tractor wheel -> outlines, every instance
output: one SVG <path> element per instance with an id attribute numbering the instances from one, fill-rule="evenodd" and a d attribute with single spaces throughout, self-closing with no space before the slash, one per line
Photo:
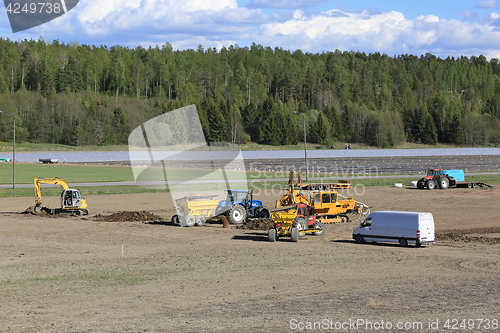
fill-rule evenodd
<path id="1" fill-rule="evenodd" d="M 399 245 L 402 247 L 407 247 L 408 245 L 408 241 L 404 238 L 400 238 L 399 241 Z"/>
<path id="2" fill-rule="evenodd" d="M 205 222 L 205 217 L 202 215 L 198 215 L 197 217 L 196 215 L 195 221 L 195 225 L 198 226 L 203 226 Z"/>
<path id="3" fill-rule="evenodd" d="M 90 213 L 91 212 L 87 209 L 84 210 L 84 215 L 89 215 Z"/>
<path id="4" fill-rule="evenodd" d="M 439 187 L 442 189 L 447 189 L 449 186 L 449 179 L 445 177 L 441 177 L 439 180 Z"/>
<path id="5" fill-rule="evenodd" d="M 258 210 L 257 215 L 258 218 L 265 219 L 269 218 L 270 216 L 269 210 L 266 208 L 262 208 Z"/>
<path id="6" fill-rule="evenodd" d="M 431 190 L 435 189 L 436 185 L 436 183 L 432 180 L 428 180 L 430 181 L 427 181 L 426 185 L 427 189 Z"/>
<path id="7" fill-rule="evenodd" d="M 308 229 L 308 226 L 306 220 L 302 217 L 297 217 L 296 220 L 296 228 L 299 230 L 297 231 L 306 230 Z M 304 233 L 300 233 L 299 231 L 299 237 L 303 237 L 307 234 Z"/>
<path id="8" fill-rule="evenodd" d="M 230 208 L 229 213 L 228 219 L 231 224 L 242 224 L 243 222 L 246 218 L 246 211 L 243 206 L 239 205 L 240 204 L 235 204 Z"/>
<path id="9" fill-rule="evenodd" d="M 186 215 L 184 218 L 184 225 L 182 226 L 193 227 L 195 224 L 195 219 L 194 217 L 190 215 Z"/>
<path id="10" fill-rule="evenodd" d="M 341 223 L 348 223 L 349 221 L 349 220 L 348 216 L 344 215 L 341 215 Z"/>
<path id="11" fill-rule="evenodd" d="M 173 215 L 171 219 L 171 224 L 174 225 L 178 225 L 180 224 L 179 217 L 177 214 L 175 215 Z"/>
<path id="12" fill-rule="evenodd" d="M 319 236 L 323 235 L 325 231 L 325 227 L 323 223 L 318 221 L 311 226 L 315 229 L 318 228 L 322 229 L 320 231 L 316 231 L 315 230 L 314 235 Z"/>
<path id="13" fill-rule="evenodd" d="M 292 228 L 291 231 L 291 241 L 294 242 L 298 242 L 299 236 L 299 232 L 298 228 Z"/>
<path id="14" fill-rule="evenodd" d="M 355 239 L 356 241 L 356 243 L 361 244 L 365 242 L 364 239 L 364 237 L 362 235 L 358 234 Z"/>
<path id="15" fill-rule="evenodd" d="M 269 229 L 268 232 L 268 240 L 272 242 L 275 242 L 277 238 L 277 234 L 276 229 Z"/>

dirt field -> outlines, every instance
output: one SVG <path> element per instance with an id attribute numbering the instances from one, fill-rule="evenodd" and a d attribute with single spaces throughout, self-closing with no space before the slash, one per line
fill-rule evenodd
<path id="1" fill-rule="evenodd" d="M 294 243 L 284 239 L 274 243 L 268 242 L 266 231 L 223 229 L 221 224 L 207 224 L 203 227 L 183 228 L 167 224 L 174 211 L 169 194 L 143 194 L 86 196 L 92 214 L 88 217 L 43 217 L 18 213 L 33 205 L 33 198 L 0 198 L 0 332 L 284 332 L 295 331 L 364 332 L 371 331 L 394 332 L 499 331 L 500 310 L 500 234 L 494 233 L 500 226 L 500 189 L 454 189 L 433 191 L 386 187 L 368 187 L 355 198 L 378 210 L 430 211 L 435 215 L 437 233 L 441 235 L 436 244 L 419 248 L 382 244 L 355 244 L 351 237 L 352 231 L 359 222 L 327 226 L 324 236 L 307 236 Z M 121 211 L 154 213 L 150 221 L 120 222 L 99 221 L 94 215 L 106 216 Z M 261 193 L 257 197 L 272 207 L 277 196 Z M 48 198 L 43 204 L 57 206 L 57 198 Z M 460 229 L 474 229 L 469 235 Z"/>

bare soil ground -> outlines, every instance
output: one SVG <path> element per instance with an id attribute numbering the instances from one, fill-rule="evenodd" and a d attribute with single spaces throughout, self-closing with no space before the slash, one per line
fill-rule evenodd
<path id="1" fill-rule="evenodd" d="M 83 217 L 18 214 L 33 205 L 33 198 L 0 198 L 0 332 L 288 332 L 302 328 L 306 331 L 353 332 L 375 331 L 400 332 L 484 331 L 488 319 L 490 332 L 498 331 L 500 300 L 500 189 L 454 189 L 433 191 L 386 187 L 369 187 L 361 191 L 347 193 L 377 210 L 429 211 L 434 214 L 438 238 L 436 245 L 404 248 L 390 244 L 355 244 L 351 237 L 357 222 L 327 226 L 324 236 L 305 236 L 296 243 L 283 239 L 275 243 L 267 242 L 267 231 L 222 227 L 222 223 L 207 223 L 204 227 L 183 228 L 170 225 L 169 221 L 174 212 L 170 194 L 139 194 L 86 196 L 92 215 Z M 256 196 L 272 208 L 279 193 L 260 193 Z M 445 329 L 446 320 L 451 327 L 458 320 L 457 330 Z M 58 201 L 43 201 L 48 207 L 57 207 Z M 465 318 L 467 329 L 459 326 Z M 383 320 L 385 329 L 379 329 Z"/>

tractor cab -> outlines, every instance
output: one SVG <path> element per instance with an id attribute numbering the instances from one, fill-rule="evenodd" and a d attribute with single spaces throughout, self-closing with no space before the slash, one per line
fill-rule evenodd
<path id="1" fill-rule="evenodd" d="M 427 176 L 431 178 L 435 178 L 441 176 L 441 175 L 445 175 L 445 173 L 443 169 L 428 169 L 427 174 Z"/>
<path id="2" fill-rule="evenodd" d="M 316 216 L 314 215 L 310 215 L 309 212 L 307 205 L 300 203 L 296 205 L 298 206 L 297 207 L 296 218 L 300 218 L 299 217 L 303 218 L 306 222 L 308 226 L 309 226 L 313 225 L 316 221 Z"/>
<path id="3" fill-rule="evenodd" d="M 227 202 L 237 203 L 241 203 L 245 206 L 247 206 L 249 199 L 249 191 L 241 190 L 227 190 L 227 199 L 226 197 Z"/>

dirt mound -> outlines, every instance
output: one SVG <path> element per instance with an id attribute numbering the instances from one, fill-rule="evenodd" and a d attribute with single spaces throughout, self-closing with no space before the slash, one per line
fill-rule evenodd
<path id="1" fill-rule="evenodd" d="M 468 243 L 471 242 L 479 242 L 489 244 L 500 244 L 500 227 L 489 227 L 487 228 L 476 228 L 466 229 L 444 230 L 436 232 L 436 240 L 460 241 Z"/>
<path id="2" fill-rule="evenodd" d="M 50 208 L 46 207 L 41 207 L 38 212 L 35 210 L 36 206 L 31 206 L 27 208 L 22 212 L 17 213 L 20 214 L 31 215 L 45 217 L 49 216 L 53 216 L 51 212 L 53 211 Z"/>
<path id="3" fill-rule="evenodd" d="M 122 211 L 110 215 L 104 216 L 100 214 L 95 215 L 94 218 L 99 221 L 112 222 L 143 222 L 147 221 L 162 222 L 167 222 L 161 217 L 153 214 L 146 211 Z"/>
<path id="4" fill-rule="evenodd" d="M 253 218 L 249 219 L 241 225 L 237 227 L 238 229 L 255 230 L 269 230 L 273 222 L 273 220 L 269 218 L 270 219 L 264 219 Z"/>

